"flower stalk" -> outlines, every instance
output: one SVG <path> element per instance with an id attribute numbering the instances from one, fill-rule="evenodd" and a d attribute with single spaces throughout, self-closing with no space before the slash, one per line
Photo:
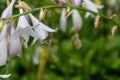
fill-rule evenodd
<path id="1" fill-rule="evenodd" d="M 4 18 L 0 18 L 0 20 L 7 20 L 19 17 L 19 16 L 26 15 L 26 14 L 38 11 L 42 9 L 47 9 L 60 8 L 67 8 L 68 6 L 61 6 L 49 5 L 51 6 L 46 6 L 40 7 L 33 9 L 30 10 L 22 13 L 20 14 L 18 14 Z M 101 13 L 97 13 L 87 9 L 83 8 L 81 8 L 73 6 L 69 6 L 71 9 L 75 9 L 86 12 L 89 12 L 93 14 L 101 16 L 101 17 L 111 21 L 112 22 L 119 27 L 120 27 L 120 24 L 116 21 L 110 17 L 105 15 Z"/>

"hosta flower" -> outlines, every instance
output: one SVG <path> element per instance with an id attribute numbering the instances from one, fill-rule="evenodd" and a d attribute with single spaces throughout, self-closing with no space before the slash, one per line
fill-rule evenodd
<path id="1" fill-rule="evenodd" d="M 36 33 L 35 33 L 30 25 L 27 20 L 25 16 L 23 15 L 24 16 L 20 16 L 18 22 L 15 34 L 16 35 L 18 36 L 25 41 L 25 45 L 27 48 L 27 44 L 29 40 L 30 35 L 31 36 L 35 38 L 37 38 L 37 37 Z M 23 11 L 24 10 L 20 9 L 20 13 L 23 13 Z"/>
<path id="2" fill-rule="evenodd" d="M 7 60 L 8 60 L 9 56 L 8 55 L 10 50 L 11 52 L 11 50 L 12 47 L 9 48 L 8 46 L 8 42 L 9 40 L 11 27 L 10 22 L 10 20 L 5 20 L 3 26 L 2 24 L 3 28 L 0 34 L 0 51 L 1 49 L 0 54 L 0 66 L 5 65 Z M 3 18 L 10 16 L 12 16 L 12 12 L 13 6 L 15 2 L 15 0 L 12 0 L 10 4 L 3 12 L 1 16 Z M 15 50 L 16 49 L 14 46 L 14 48 L 15 49 L 12 49 L 12 51 Z M 14 45 L 13 43 L 12 45 Z M 12 54 L 13 53 L 11 53 L 11 54 Z"/>
<path id="3" fill-rule="evenodd" d="M 76 30 L 80 30 L 82 26 L 82 20 L 80 15 L 78 11 L 79 10 L 74 9 L 71 11 L 73 11 L 72 15 L 73 25 L 74 26 Z"/>
<path id="4" fill-rule="evenodd" d="M 56 30 L 50 28 L 46 25 L 41 22 L 31 14 L 29 14 L 31 20 L 34 28 L 34 30 L 38 36 L 38 37 L 35 41 L 38 39 L 42 40 L 46 39 L 47 35 L 48 37 L 48 32 L 56 32 Z"/>
<path id="5" fill-rule="evenodd" d="M 62 4 L 66 4 L 68 2 L 65 0 L 50 0 L 54 3 Z"/>
<path id="6" fill-rule="evenodd" d="M 75 6 L 79 6 L 81 2 L 81 0 L 72 0 L 73 5 Z"/>
<path id="7" fill-rule="evenodd" d="M 104 6 L 99 6 L 94 3 L 90 0 L 83 0 L 85 4 L 85 8 L 94 12 L 98 13 L 98 9 L 104 8 L 102 7 Z M 88 11 L 86 14 L 86 18 L 87 17 L 91 15 L 93 16 L 93 14 L 89 13 Z"/>

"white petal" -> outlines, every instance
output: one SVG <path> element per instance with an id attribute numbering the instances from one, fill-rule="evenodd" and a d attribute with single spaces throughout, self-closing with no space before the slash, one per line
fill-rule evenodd
<path id="1" fill-rule="evenodd" d="M 95 12 L 98 13 L 97 7 L 96 7 L 92 1 L 88 0 L 83 0 L 85 4 L 85 6 L 87 9 Z"/>
<path id="2" fill-rule="evenodd" d="M 39 20 L 36 18 L 30 13 L 29 15 L 31 19 L 34 26 L 37 26 L 39 24 Z"/>
<path id="3" fill-rule="evenodd" d="M 12 0 L 10 4 L 3 12 L 1 16 L 3 18 L 7 17 L 12 15 L 12 9 L 14 4 L 16 0 Z"/>
<path id="4" fill-rule="evenodd" d="M 73 5 L 78 6 L 80 5 L 81 1 L 82 0 L 72 0 Z"/>
<path id="5" fill-rule="evenodd" d="M 0 66 L 5 65 L 7 60 L 7 40 L 5 39 L 1 40 L 0 41 Z"/>
<path id="6" fill-rule="evenodd" d="M 49 32 L 56 32 L 56 28 L 55 30 L 50 28 L 46 25 L 40 22 L 39 24 L 39 28 L 40 26 L 42 30 Z"/>
<path id="7" fill-rule="evenodd" d="M 82 26 L 82 21 L 81 17 L 79 13 L 76 9 L 73 9 L 72 19 L 73 17 L 72 21 L 73 19 L 73 24 L 76 30 L 80 30 Z"/>
<path id="8" fill-rule="evenodd" d="M 34 27 L 35 26 L 39 26 L 42 30 L 50 32 L 56 32 L 56 30 L 50 28 L 46 25 L 40 22 L 38 22 L 40 21 L 31 14 L 29 14 L 30 17 L 32 21 Z"/>
<path id="9" fill-rule="evenodd" d="M 67 20 L 67 16 L 66 18 L 65 13 L 66 11 L 64 7 L 62 10 L 60 21 L 60 27 L 63 32 L 67 31 L 66 30 Z"/>
<path id="10" fill-rule="evenodd" d="M 2 74 L 4 75 L 0 75 L 0 78 L 7 78 L 11 76 L 11 74 Z"/>
<path id="11" fill-rule="evenodd" d="M 10 37 L 8 44 L 8 60 L 9 60 L 13 57 L 17 55 L 17 56 L 21 56 L 22 50 L 22 48 L 19 36 L 16 32 L 16 34 L 13 33 Z"/>
<path id="12" fill-rule="evenodd" d="M 30 26 L 26 18 L 24 17 L 26 16 L 20 16 L 19 18 L 17 27 L 26 28 L 28 26 Z"/>
<path id="13" fill-rule="evenodd" d="M 7 56 L 8 48 L 7 50 L 8 39 L 9 31 L 10 27 L 9 26 L 8 27 L 6 23 L 5 26 L 4 26 L 2 31 L 0 35 L 0 66 L 5 65 L 6 64 Z"/>

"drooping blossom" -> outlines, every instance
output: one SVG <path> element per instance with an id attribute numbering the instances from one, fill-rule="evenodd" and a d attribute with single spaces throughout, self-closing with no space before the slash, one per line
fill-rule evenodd
<path id="1" fill-rule="evenodd" d="M 39 40 L 37 39 L 43 40 L 46 39 L 47 35 L 48 37 L 48 32 L 56 32 L 56 30 L 50 28 L 46 25 L 41 22 L 35 17 L 31 14 L 29 14 L 31 20 L 34 28 L 35 33 L 38 35 L 38 38 L 37 38 L 33 41 Z"/>
<path id="2" fill-rule="evenodd" d="M 90 0 L 83 0 L 83 1 L 85 4 L 85 8 L 94 12 L 98 13 L 98 9 L 100 9 L 104 7 L 102 6 L 97 5 Z M 93 15 L 93 14 L 89 12 L 86 12 L 85 18 L 86 17 L 87 17 L 91 15 L 92 17 Z"/>
<path id="3" fill-rule="evenodd" d="M 8 57 L 9 52 L 8 47 L 8 42 L 10 34 L 11 25 L 10 24 L 10 20 L 5 20 L 3 26 L 2 24 L 3 28 L 0 34 L 0 51 L 1 49 L 0 54 L 0 66 L 5 65 L 9 56 Z M 12 12 L 13 6 L 15 2 L 15 0 L 12 0 L 10 4 L 2 13 L 1 18 L 3 18 L 7 17 L 12 16 Z"/>
<path id="4" fill-rule="evenodd" d="M 30 36 L 34 37 L 32 38 L 37 38 L 37 35 L 32 28 L 24 15 L 22 16 L 20 16 L 18 22 L 15 34 L 16 35 L 22 39 L 24 40 L 25 46 L 26 48 L 28 43 Z M 21 14 L 22 12 L 23 14 L 23 9 L 19 9 Z"/>

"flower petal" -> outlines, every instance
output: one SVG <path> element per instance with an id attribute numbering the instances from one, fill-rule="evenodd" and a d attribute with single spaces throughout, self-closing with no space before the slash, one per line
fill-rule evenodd
<path id="1" fill-rule="evenodd" d="M 12 9 L 14 4 L 16 0 L 12 0 L 10 4 L 2 13 L 1 17 L 4 18 L 12 15 Z"/>
<path id="2" fill-rule="evenodd" d="M 79 13 L 76 9 L 73 9 L 72 19 L 73 17 L 72 21 L 73 19 L 73 24 L 76 30 L 80 30 L 82 26 L 82 21 L 81 17 Z"/>
<path id="3" fill-rule="evenodd" d="M 0 78 L 7 78 L 11 76 L 11 74 L 2 74 L 4 75 L 0 75 Z"/>
<path id="4" fill-rule="evenodd" d="M 67 17 L 65 15 L 66 11 L 64 7 L 62 10 L 60 21 L 60 27 L 63 32 L 67 31 L 66 30 L 67 21 Z"/>
<path id="5" fill-rule="evenodd" d="M 75 6 L 79 6 L 81 2 L 81 0 L 72 0 L 73 5 Z"/>
<path id="6" fill-rule="evenodd" d="M 12 32 L 14 32 L 16 31 L 11 32 L 13 33 L 13 35 L 12 33 L 8 42 L 8 61 L 12 58 L 17 55 L 17 56 L 21 56 L 22 50 L 22 48 L 20 40 L 19 35 L 15 33 L 15 34 Z"/>

